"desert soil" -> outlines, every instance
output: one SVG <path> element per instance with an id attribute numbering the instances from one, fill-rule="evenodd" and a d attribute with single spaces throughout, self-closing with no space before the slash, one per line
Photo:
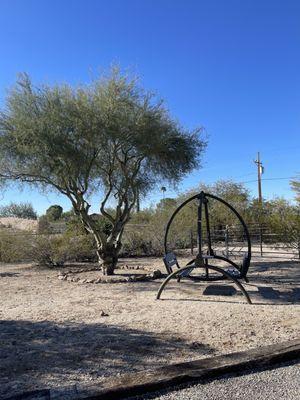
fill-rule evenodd
<path id="1" fill-rule="evenodd" d="M 163 294 L 161 300 L 154 300 L 162 279 L 146 282 L 108 283 L 91 284 L 70 282 L 58 279 L 59 271 L 36 267 L 26 264 L 0 264 L 0 399 L 24 391 L 51 387 L 75 385 L 82 386 L 99 383 L 109 377 L 155 367 L 174 362 L 189 360 L 271 344 L 299 337 L 300 319 L 300 263 L 295 261 L 255 259 L 249 273 L 250 284 L 245 285 L 254 304 L 249 306 L 239 292 L 226 297 L 224 286 L 233 285 L 220 282 L 211 284 L 173 281 Z M 148 270 L 165 269 L 159 258 L 121 259 L 121 265 L 139 266 Z M 210 291 L 214 292 L 212 285 L 220 285 L 224 295 L 206 295 Z M 98 271 L 86 273 L 86 277 L 97 276 Z M 120 270 L 119 274 L 128 274 L 131 270 Z M 75 271 L 79 266 L 70 268 Z"/>

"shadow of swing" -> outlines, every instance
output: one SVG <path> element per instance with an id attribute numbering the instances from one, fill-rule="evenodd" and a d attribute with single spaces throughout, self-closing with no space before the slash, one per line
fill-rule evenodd
<path id="1" fill-rule="evenodd" d="M 193 283 L 185 282 L 181 282 L 179 283 L 172 282 L 172 283 L 162 294 L 161 300 L 182 301 L 216 302 L 241 303 L 242 299 L 242 293 L 233 286 L 228 284 L 205 284 L 205 286 Z M 254 305 L 275 305 L 296 304 L 300 304 L 300 288 L 295 288 L 295 287 L 283 290 L 269 286 L 258 286 L 255 284 L 247 283 L 245 287 Z M 179 293 L 176 297 L 171 297 L 168 291 Z M 230 297 L 230 300 L 224 300 Z"/>

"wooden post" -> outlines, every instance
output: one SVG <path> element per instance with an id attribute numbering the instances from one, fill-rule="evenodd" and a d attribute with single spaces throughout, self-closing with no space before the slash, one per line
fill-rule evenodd
<path id="1" fill-rule="evenodd" d="M 263 256 L 263 229 L 261 225 L 260 225 L 259 229 L 260 235 L 260 254 L 262 258 Z"/>
<path id="2" fill-rule="evenodd" d="M 229 255 L 229 227 L 230 226 L 226 225 L 224 233 L 225 246 L 226 256 L 228 259 Z"/>
<path id="3" fill-rule="evenodd" d="M 193 231 L 191 228 L 190 233 L 190 239 L 191 251 L 191 255 L 195 254 L 194 253 L 194 245 L 193 247 L 194 241 L 193 235 Z"/>

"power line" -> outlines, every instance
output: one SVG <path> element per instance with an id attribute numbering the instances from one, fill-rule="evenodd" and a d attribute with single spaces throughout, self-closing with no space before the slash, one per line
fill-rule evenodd
<path id="1" fill-rule="evenodd" d="M 284 177 L 268 178 L 262 178 L 261 181 L 278 180 L 286 180 L 295 179 L 298 177 L 294 176 L 290 176 L 292 177 Z M 252 183 L 257 182 L 257 179 L 256 179 L 254 180 L 253 180 L 241 182 L 239 182 L 245 184 L 248 183 Z"/>

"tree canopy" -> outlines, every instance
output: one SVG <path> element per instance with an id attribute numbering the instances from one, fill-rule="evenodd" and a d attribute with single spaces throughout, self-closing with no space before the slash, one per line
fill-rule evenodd
<path id="1" fill-rule="evenodd" d="M 46 217 L 47 217 L 49 221 L 56 221 L 60 219 L 62 215 L 63 211 L 63 208 L 59 205 L 51 205 L 46 211 Z"/>

